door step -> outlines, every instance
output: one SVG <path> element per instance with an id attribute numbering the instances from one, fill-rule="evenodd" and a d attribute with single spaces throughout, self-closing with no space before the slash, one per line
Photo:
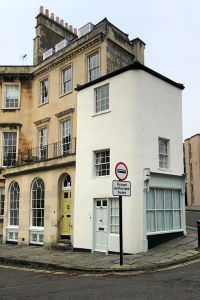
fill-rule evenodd
<path id="1" fill-rule="evenodd" d="M 62 240 L 58 240 L 57 243 L 58 244 L 51 244 L 49 245 L 49 249 L 54 250 L 69 251 L 73 251 L 73 247 L 72 246 L 70 240 L 66 239 L 60 239 Z"/>

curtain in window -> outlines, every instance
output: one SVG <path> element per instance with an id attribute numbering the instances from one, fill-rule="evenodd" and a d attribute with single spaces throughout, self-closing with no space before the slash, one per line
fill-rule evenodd
<path id="1" fill-rule="evenodd" d="M 154 232 L 155 230 L 155 212 L 153 211 L 147 211 L 146 215 L 147 221 L 147 232 Z"/>
<path id="2" fill-rule="evenodd" d="M 172 202 L 172 190 L 165 190 L 165 230 L 172 230 L 173 228 L 173 219 Z M 167 210 L 168 209 L 170 210 Z"/>

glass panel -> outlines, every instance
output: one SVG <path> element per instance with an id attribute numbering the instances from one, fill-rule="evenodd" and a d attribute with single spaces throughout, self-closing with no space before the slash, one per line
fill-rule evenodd
<path id="1" fill-rule="evenodd" d="M 173 190 L 173 208 L 176 209 L 180 209 L 180 191 L 178 190 Z"/>
<path id="2" fill-rule="evenodd" d="M 150 189 L 148 193 L 147 191 L 146 204 L 146 209 L 154 209 L 155 207 L 154 194 L 154 190 L 152 189 Z"/>
<path id="3" fill-rule="evenodd" d="M 96 202 L 98 203 L 95 205 L 100 206 L 101 206 L 101 201 L 100 200 Z"/>
<path id="4" fill-rule="evenodd" d="M 173 211 L 165 211 L 165 230 L 172 230 L 173 228 Z"/>
<path id="5" fill-rule="evenodd" d="M 156 212 L 157 224 L 157 231 L 164 231 L 164 211 L 158 211 Z"/>
<path id="6" fill-rule="evenodd" d="M 164 191 L 162 190 L 157 189 L 156 192 L 156 209 L 164 209 Z"/>
<path id="7" fill-rule="evenodd" d="M 103 200 L 103 206 L 107 206 L 107 200 Z"/>
<path id="8" fill-rule="evenodd" d="M 170 190 L 165 190 L 165 209 L 172 209 L 172 191 Z"/>
<path id="9" fill-rule="evenodd" d="M 147 221 L 147 232 L 154 232 L 155 230 L 155 212 L 153 211 L 149 211 L 146 213 Z"/>
<path id="10" fill-rule="evenodd" d="M 180 211 L 174 211 L 174 229 L 180 229 L 181 228 L 181 224 Z"/>

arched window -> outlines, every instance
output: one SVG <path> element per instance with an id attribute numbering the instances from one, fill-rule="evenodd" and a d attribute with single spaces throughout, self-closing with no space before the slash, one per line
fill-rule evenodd
<path id="1" fill-rule="evenodd" d="M 31 226 L 34 227 L 44 227 L 44 199 L 45 189 L 43 180 L 41 178 L 37 178 L 33 183 L 32 187 L 31 196 Z"/>
<path id="2" fill-rule="evenodd" d="M 12 226 L 18 226 L 19 224 L 19 198 L 20 190 L 19 185 L 17 182 L 13 182 L 10 188 L 9 195 L 9 225 Z"/>
<path id="3" fill-rule="evenodd" d="M 67 174 L 63 181 L 63 189 L 69 188 L 67 189 L 71 188 L 71 177 Z"/>

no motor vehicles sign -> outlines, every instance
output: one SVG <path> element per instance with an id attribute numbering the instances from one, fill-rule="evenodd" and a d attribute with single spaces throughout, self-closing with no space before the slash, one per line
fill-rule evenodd
<path id="1" fill-rule="evenodd" d="M 117 178 L 121 181 L 125 180 L 127 178 L 128 174 L 128 169 L 126 165 L 124 163 L 120 162 L 116 165 L 115 169 L 115 173 Z"/>

